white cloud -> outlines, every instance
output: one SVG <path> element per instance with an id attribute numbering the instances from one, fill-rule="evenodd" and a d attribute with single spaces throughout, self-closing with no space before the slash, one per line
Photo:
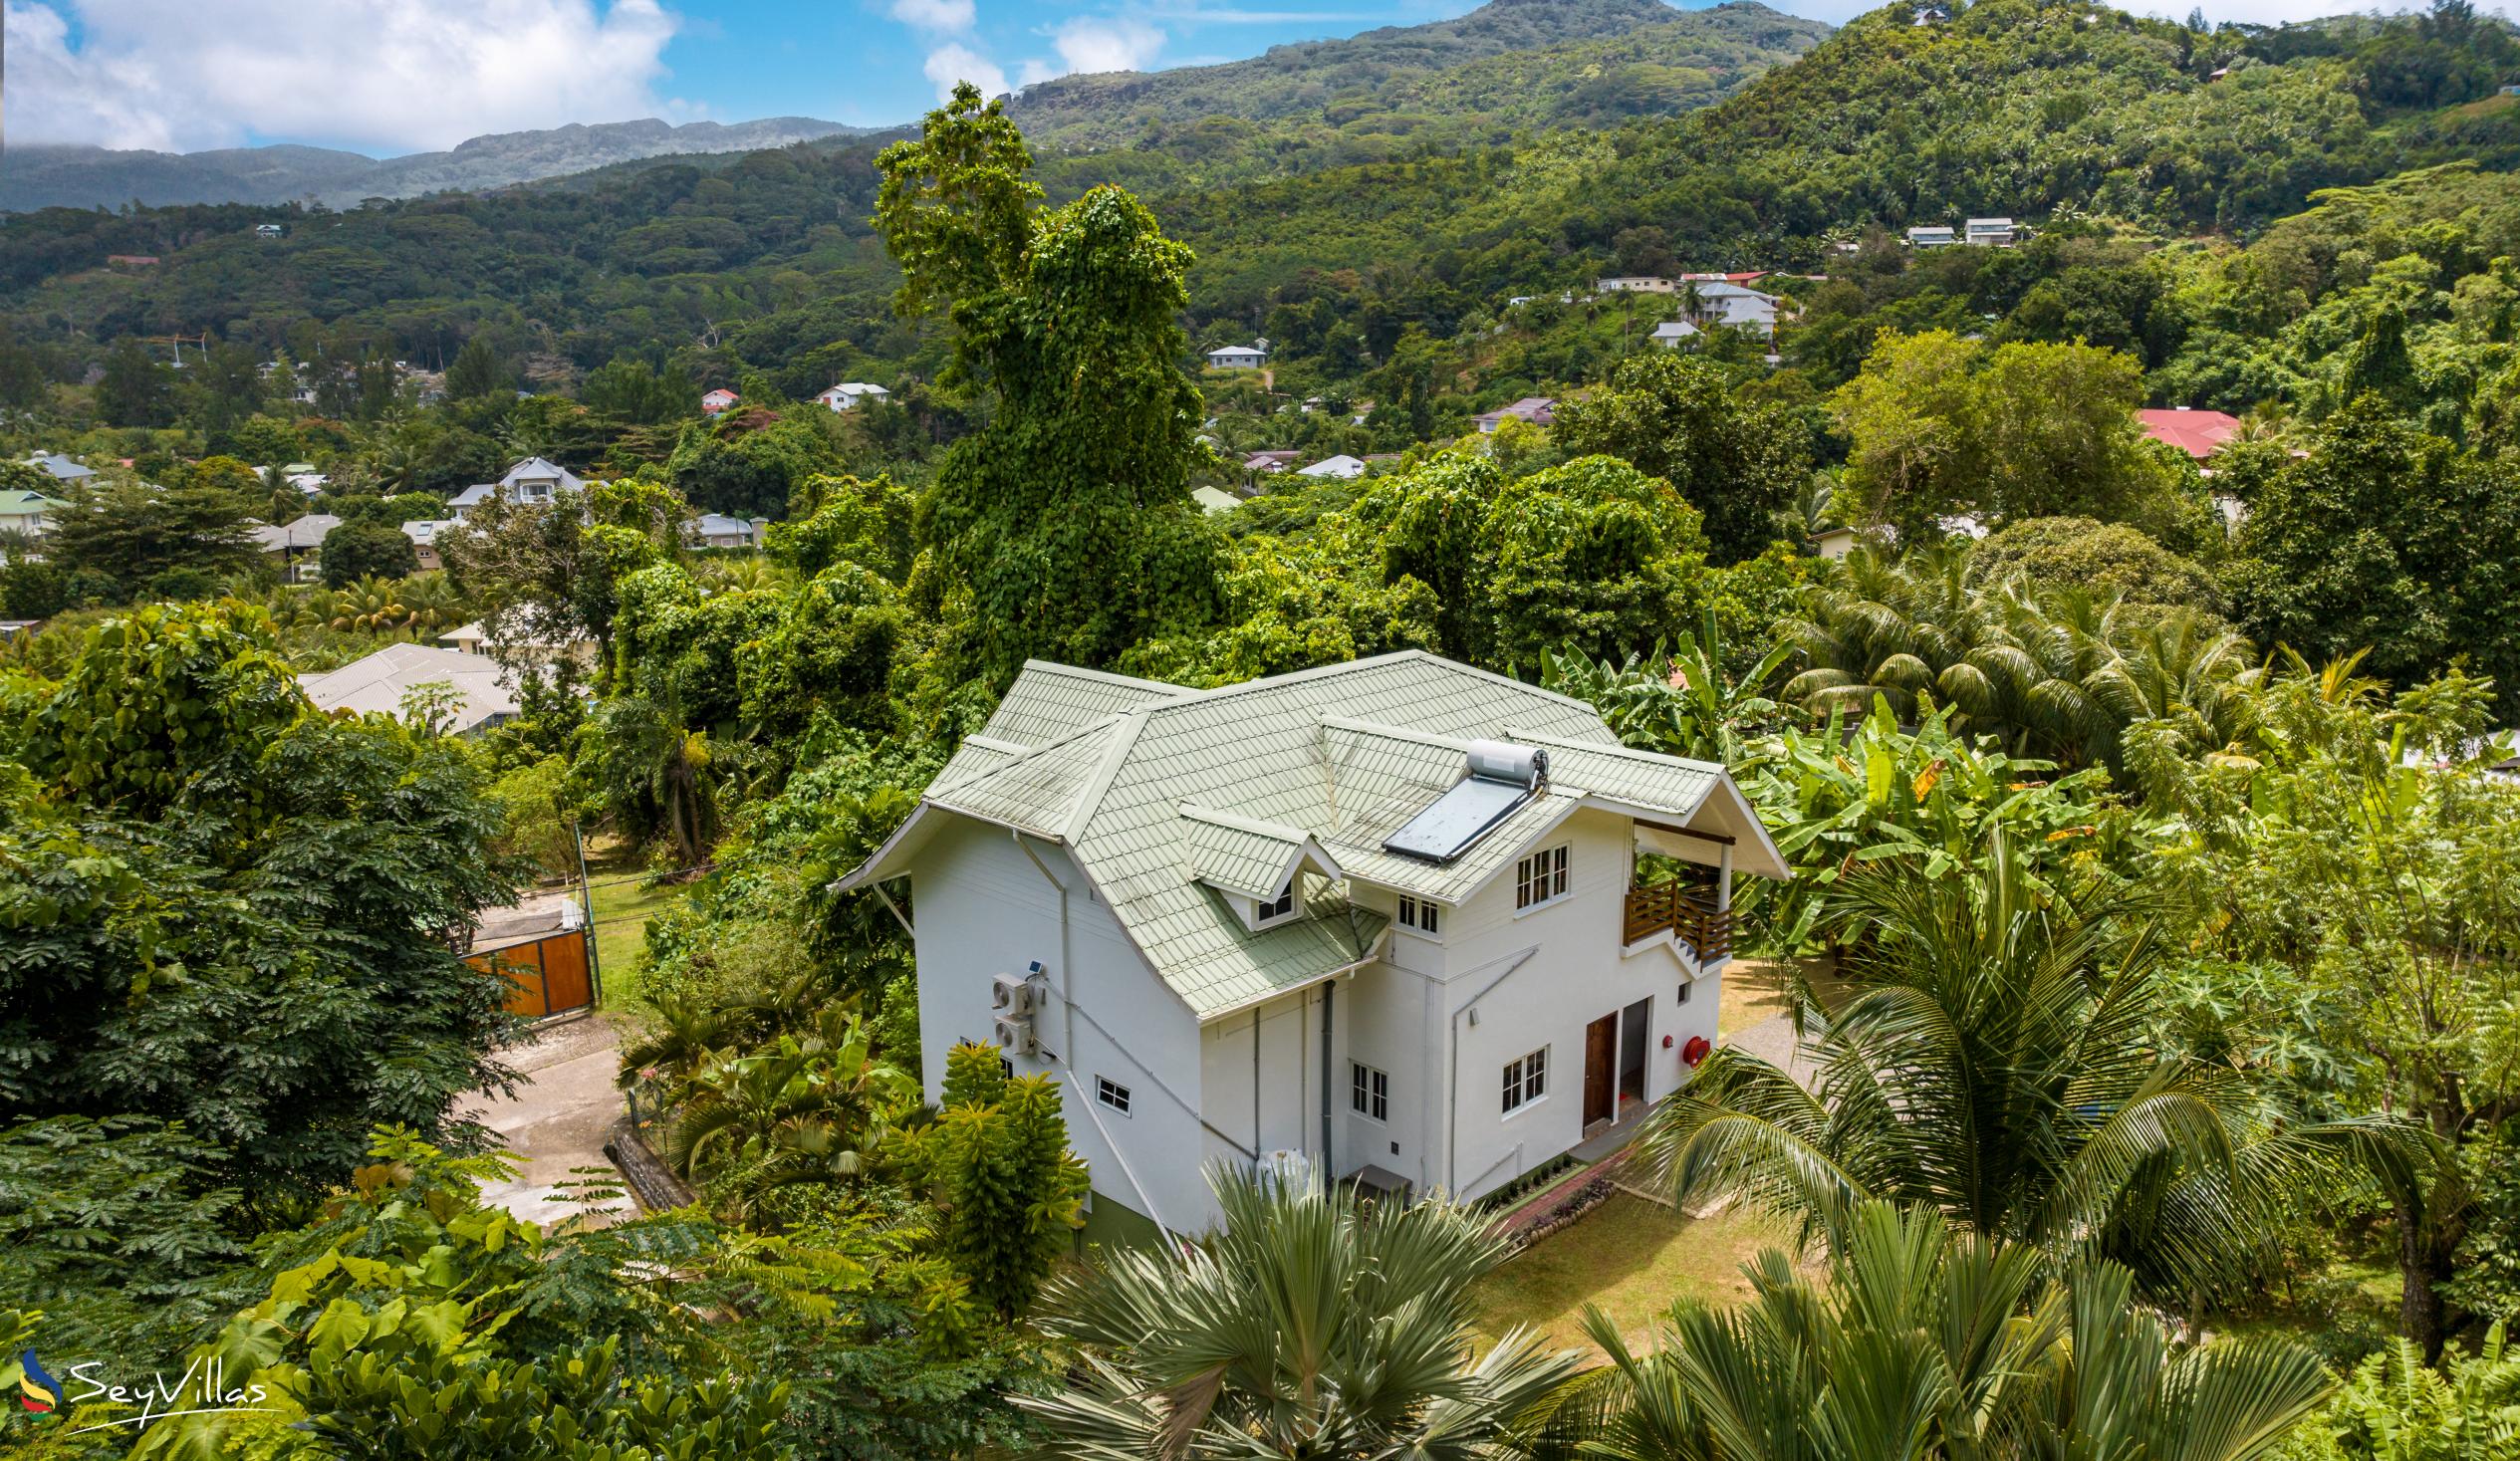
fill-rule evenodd
<path id="1" fill-rule="evenodd" d="M 680 19 L 650 0 L 6 0 L 6 129 L 12 140 L 88 142 L 110 146 L 188 150 L 245 143 L 254 135 L 309 138 L 387 152 L 438 148 L 481 133 L 645 117 L 664 111 L 652 89 L 665 73 L 661 56 Z"/>
<path id="2" fill-rule="evenodd" d="M 1144 22 L 1127 17 L 1078 17 L 1062 23 L 1053 34 L 1053 43 L 1067 71 L 1086 73 L 1140 70 L 1160 52 L 1165 40 L 1163 32 Z"/>
<path id="3" fill-rule="evenodd" d="M 924 74 L 935 87 L 938 100 L 943 101 L 949 98 L 957 82 L 969 81 L 975 84 L 985 96 L 996 97 L 1009 91 L 1005 70 L 965 45 L 952 43 L 932 51 L 925 60 Z"/>
<path id="4" fill-rule="evenodd" d="M 889 13 L 895 19 L 923 30 L 942 33 L 960 33 L 970 31 L 976 20 L 976 0 L 890 0 Z"/>
<path id="5" fill-rule="evenodd" d="M 1168 38 L 1161 29 L 1133 17 L 1075 17 L 1048 31 L 1058 59 L 1030 58 L 1021 63 L 1018 82 L 1027 87 L 1068 74 L 1142 70 L 1160 53 Z"/>

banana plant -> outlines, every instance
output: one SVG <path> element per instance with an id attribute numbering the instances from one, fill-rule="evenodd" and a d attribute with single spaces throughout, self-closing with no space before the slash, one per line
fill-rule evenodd
<path id="1" fill-rule="evenodd" d="M 1724 673 L 1725 649 L 1711 609 L 1696 632 L 1683 633 L 1676 649 L 1666 651 L 1659 643 L 1648 657 L 1632 654 L 1624 661 L 1596 660 L 1574 647 L 1544 656 L 1544 686 L 1593 704 L 1624 743 L 1639 749 L 1737 767 L 1753 757 L 1753 739 L 1777 727 L 1780 706 L 1765 692 L 1795 649 L 1780 642 L 1739 677 Z"/>

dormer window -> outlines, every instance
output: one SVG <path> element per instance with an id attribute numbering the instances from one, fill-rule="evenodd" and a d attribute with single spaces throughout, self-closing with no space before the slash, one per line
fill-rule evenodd
<path id="1" fill-rule="evenodd" d="M 1275 899 L 1257 903 L 1255 907 L 1254 927 L 1263 927 L 1294 916 L 1299 906 L 1295 883 L 1291 880 Z"/>

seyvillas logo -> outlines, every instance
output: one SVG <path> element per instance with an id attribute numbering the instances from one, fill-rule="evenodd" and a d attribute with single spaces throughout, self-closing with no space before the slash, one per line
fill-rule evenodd
<path id="1" fill-rule="evenodd" d="M 52 1413 L 63 1403 L 63 1392 L 59 1383 L 41 1364 L 32 1347 L 22 1351 L 19 1357 L 19 1402 L 24 1410 L 39 1414 Z"/>

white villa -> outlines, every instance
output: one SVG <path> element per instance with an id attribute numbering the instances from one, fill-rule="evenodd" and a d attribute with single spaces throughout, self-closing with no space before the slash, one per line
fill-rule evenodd
<path id="1" fill-rule="evenodd" d="M 1261 341 L 1251 346 L 1226 346 L 1206 352 L 1206 360 L 1209 367 L 1219 369 L 1258 368 L 1266 365 L 1268 354 L 1267 342 Z"/>
<path id="2" fill-rule="evenodd" d="M 1037 661 L 1027 665 L 981 734 L 967 738 L 905 825 L 840 886 L 874 889 L 910 929 L 917 956 L 922 1054 L 932 1099 L 955 1042 L 997 1043 L 1015 1071 L 1061 1082 L 1070 1140 L 1092 1172 L 1091 1230 L 1108 1237 L 1201 1232 L 1217 1218 L 1201 1167 L 1307 1164 L 1381 1192 L 1486 1194 L 1682 1086 L 1714 1041 L 1734 875 L 1788 876 L 1773 843 L 1723 767 L 1625 749 L 1586 703 L 1411 650 L 1204 691 Z M 1638 853 L 1669 856 L 1684 876 L 1638 887 Z"/>
<path id="3" fill-rule="evenodd" d="M 583 492 L 588 484 L 576 474 L 542 457 L 531 457 L 513 464 L 497 482 L 470 486 L 449 500 L 449 510 L 455 521 L 468 521 L 471 513 L 495 496 L 512 505 L 550 505 L 561 491 Z"/>
<path id="4" fill-rule="evenodd" d="M 845 412 L 856 408 L 862 401 L 886 399 L 892 392 L 878 384 L 859 381 L 844 381 L 835 384 L 817 395 L 814 399 L 836 412 Z"/>

